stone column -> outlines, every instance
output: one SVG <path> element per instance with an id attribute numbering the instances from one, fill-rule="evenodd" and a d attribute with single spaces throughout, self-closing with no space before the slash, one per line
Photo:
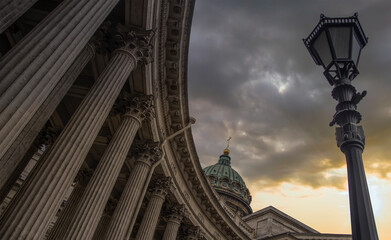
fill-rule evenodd
<path id="1" fill-rule="evenodd" d="M 74 188 L 58 218 L 53 227 L 48 235 L 48 240 L 56 240 L 63 236 L 66 231 L 67 227 L 71 222 L 72 218 L 76 212 L 76 209 L 79 204 L 85 190 L 85 187 L 89 181 L 92 175 L 93 171 L 89 169 L 81 169 L 75 179 L 75 184 Z"/>
<path id="2" fill-rule="evenodd" d="M 12 204 L 3 217 L 0 227 L 0 239 L 40 239 L 45 232 L 60 203 L 64 197 L 68 188 L 79 170 L 102 125 L 106 119 L 114 102 L 131 72 L 135 67 L 138 60 L 145 61 L 150 60 L 151 53 L 147 51 L 152 48 L 149 43 L 152 35 L 150 31 L 148 35 L 137 35 L 133 33 L 126 34 L 127 40 L 126 45 L 115 51 L 111 60 L 69 121 L 50 151 L 42 160 L 42 164 L 29 179 L 27 184 L 23 187 Z"/>
<path id="3" fill-rule="evenodd" d="M 104 212 L 100 220 L 92 239 L 95 240 L 103 240 L 108 227 L 111 219 L 111 217 L 113 214 L 118 202 L 116 199 L 110 197 L 108 202 L 105 207 Z"/>
<path id="4" fill-rule="evenodd" d="M 155 163 L 162 157 L 162 152 L 156 144 L 145 144 L 137 146 L 135 153 L 136 160 L 135 165 L 130 174 L 129 178 L 123 191 L 116 209 L 112 217 L 105 239 L 127 239 L 130 237 L 132 226 L 130 226 L 132 219 L 138 217 L 136 216 L 138 201 L 139 199 L 144 197 L 142 194 L 144 185 L 147 184 L 146 181 L 153 165 Z"/>
<path id="5" fill-rule="evenodd" d="M 57 239 L 82 239 L 87 240 L 92 238 L 107 201 L 108 200 L 132 144 L 134 138 L 144 119 L 150 118 L 152 109 L 152 96 L 129 97 L 129 96 L 124 98 L 121 102 L 125 102 L 126 107 L 121 107 L 119 110 L 123 111 L 123 119 L 120 126 L 115 133 L 100 161 L 89 184 L 88 185 L 74 216 L 66 233 Z"/>
<path id="6" fill-rule="evenodd" d="M 0 2 L 0 34 L 5 30 L 20 17 L 31 7 L 39 0 L 4 0 Z"/>
<path id="7" fill-rule="evenodd" d="M 28 123 L 21 131 L 19 135 L 7 151 L 0 161 L 0 189 L 4 189 L 7 186 L 6 181 L 12 181 L 12 175 L 18 175 L 18 169 L 24 169 L 25 165 L 24 160 L 23 160 L 34 140 L 47 121 L 79 75 L 85 66 L 95 54 L 95 44 L 88 44 L 79 55 L 71 66 L 57 84 L 53 90 L 42 104 Z M 0 190 L 1 193 L 4 190 Z"/>
<path id="8" fill-rule="evenodd" d="M 51 92 L 95 32 L 114 7 L 120 0 L 68 0 L 63 2 L 54 10 L 25 37 L 4 56 L 0 60 L 0 160 L 5 153 Z"/>
<path id="9" fill-rule="evenodd" d="M 166 228 L 162 240 L 169 240 L 176 239 L 181 222 L 183 218 L 184 210 L 185 210 L 183 205 L 179 205 L 181 206 L 176 206 L 171 209 L 170 210 L 168 217 L 168 220 Z"/>
<path id="10" fill-rule="evenodd" d="M 152 193 L 146 210 L 144 215 L 139 229 L 136 236 L 136 240 L 152 240 L 154 235 L 156 226 L 158 222 L 161 210 L 167 194 L 171 185 L 171 180 L 168 176 L 167 178 L 162 178 L 158 179 L 152 183 L 152 188 L 153 192 Z"/>

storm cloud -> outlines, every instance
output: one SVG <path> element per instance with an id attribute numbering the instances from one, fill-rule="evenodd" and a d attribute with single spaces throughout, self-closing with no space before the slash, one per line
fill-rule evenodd
<path id="1" fill-rule="evenodd" d="M 369 43 L 363 50 L 359 67 L 360 75 L 353 81 L 358 91 L 367 90 L 368 94 L 359 105 L 359 110 L 363 116 L 363 125 L 366 136 L 366 146 L 364 157 L 367 172 L 383 178 L 389 178 L 391 171 L 391 80 L 391 30 L 388 25 L 391 21 L 391 1 L 308 1 L 302 0 L 274 1 L 198 0 L 196 4 L 191 34 L 189 65 L 189 84 L 190 112 L 197 120 L 197 124 L 192 128 L 198 153 L 203 166 L 214 164 L 225 147 L 227 137 L 232 136 L 231 148 L 232 166 L 251 184 L 260 188 L 276 186 L 284 182 L 309 186 L 316 188 L 322 187 L 345 188 L 346 177 L 331 172 L 345 165 L 345 157 L 336 146 L 333 128 L 327 127 L 335 111 L 336 101 L 331 98 L 331 87 L 323 76 L 321 67 L 315 65 L 302 41 L 312 30 L 317 23 L 321 13 L 331 17 L 350 16 L 358 11 L 360 21 L 369 39 Z"/>

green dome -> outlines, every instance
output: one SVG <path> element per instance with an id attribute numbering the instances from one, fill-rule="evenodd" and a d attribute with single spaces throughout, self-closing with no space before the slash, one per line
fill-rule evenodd
<path id="1" fill-rule="evenodd" d="M 219 161 L 214 165 L 212 165 L 203 169 L 204 173 L 208 176 L 213 176 L 217 177 L 216 187 L 219 187 L 220 184 L 222 179 L 228 179 L 231 184 L 229 185 L 234 185 L 231 183 L 237 183 L 239 184 L 241 188 L 246 188 L 245 182 L 243 180 L 239 173 L 232 169 L 230 162 L 231 160 L 230 156 L 226 155 L 221 155 Z"/>
<path id="2" fill-rule="evenodd" d="M 229 155 L 229 149 L 224 150 L 224 154 L 220 156 L 218 163 L 207 167 L 203 169 L 206 176 L 209 179 L 210 183 L 220 195 L 230 196 L 229 199 L 236 199 L 240 201 L 245 206 L 244 208 L 248 209 L 247 213 L 251 213 L 252 211 L 249 205 L 251 202 L 252 198 L 250 193 L 246 186 L 246 185 L 239 173 L 231 167 L 231 159 Z M 236 200 L 233 202 L 237 202 Z"/>

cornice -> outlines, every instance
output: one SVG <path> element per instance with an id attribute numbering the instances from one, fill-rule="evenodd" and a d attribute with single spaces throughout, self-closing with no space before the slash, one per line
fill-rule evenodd
<path id="1" fill-rule="evenodd" d="M 175 132 L 186 126 L 190 118 L 189 113 L 187 83 L 187 70 L 190 30 L 195 1 L 191 0 L 174 1 L 162 0 L 161 13 L 161 22 L 158 32 L 159 42 L 157 67 L 159 77 L 158 90 L 157 95 L 160 102 L 156 107 L 158 127 L 162 138 Z M 169 151 L 173 154 L 167 154 L 166 163 L 172 175 L 174 183 L 178 177 L 183 179 L 187 187 L 191 191 L 185 192 L 178 188 L 178 192 L 189 206 L 189 202 L 196 202 L 200 212 L 195 212 L 195 210 L 189 209 L 192 217 L 196 219 L 207 235 L 214 239 L 250 239 L 246 233 L 233 221 L 220 204 L 219 200 L 215 195 L 204 174 L 197 155 L 191 131 L 187 131 L 170 140 L 168 145 Z M 209 223 L 216 227 L 214 231 L 206 227 Z M 167 24 L 163 24 L 165 20 Z M 175 5 L 183 4 L 179 6 Z"/>

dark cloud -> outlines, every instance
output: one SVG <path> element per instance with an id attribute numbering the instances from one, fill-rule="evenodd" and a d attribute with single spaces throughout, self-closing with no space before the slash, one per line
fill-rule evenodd
<path id="1" fill-rule="evenodd" d="M 198 119 L 193 129 L 196 145 L 203 167 L 215 163 L 225 146 L 225 140 L 229 134 L 233 137 L 231 150 L 232 164 L 247 180 L 261 187 L 276 186 L 284 182 L 310 186 L 314 188 L 325 187 L 345 188 L 346 175 L 330 174 L 334 170 L 344 166 L 345 158 L 335 145 L 334 129 L 327 126 L 333 116 L 336 103 L 330 96 L 331 88 L 323 77 L 321 68 L 316 66 L 304 46 L 301 39 L 307 36 L 319 20 L 319 14 L 323 13 L 327 16 L 348 16 L 358 11 L 360 20 L 366 33 L 369 37 L 369 43 L 363 51 L 359 68 L 361 73 L 354 82 L 358 90 L 368 89 L 368 96 L 358 105 L 362 115 L 367 144 L 364 155 L 367 171 L 385 179 L 391 171 L 391 151 L 388 147 L 391 143 L 391 101 L 390 97 L 391 81 L 389 81 L 391 56 L 391 30 L 386 26 L 391 20 L 391 1 L 336 1 L 270 1 L 235 1 L 221 0 L 207 1 L 199 0 L 196 4 L 191 36 L 189 67 L 189 90 L 191 114 Z"/>

